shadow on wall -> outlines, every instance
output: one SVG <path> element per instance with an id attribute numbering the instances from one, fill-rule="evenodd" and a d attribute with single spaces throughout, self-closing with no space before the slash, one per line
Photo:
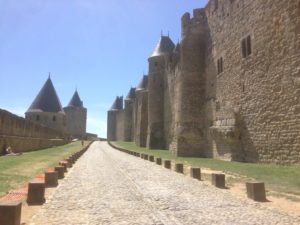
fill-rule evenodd
<path id="1" fill-rule="evenodd" d="M 247 162 L 258 162 L 259 160 L 259 156 L 257 151 L 251 138 L 251 135 L 248 129 L 246 124 L 245 119 L 240 113 L 236 113 L 235 116 L 237 123 L 237 127 L 239 130 L 239 137 L 238 137 L 240 144 L 239 151 L 234 154 L 232 154 L 232 160 L 236 161 Z"/>

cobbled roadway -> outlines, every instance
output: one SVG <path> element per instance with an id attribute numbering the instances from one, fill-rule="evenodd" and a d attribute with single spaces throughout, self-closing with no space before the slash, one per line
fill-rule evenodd
<path id="1" fill-rule="evenodd" d="M 32 218 L 31 225 L 86 225 L 108 224 L 119 225 L 171 225 L 184 224 L 188 225 L 239 224 L 243 225 L 252 224 L 285 224 L 289 225 L 300 224 L 300 218 L 296 218 L 268 208 L 262 203 L 257 203 L 247 199 L 235 197 L 226 190 L 218 189 L 212 186 L 167 169 L 150 162 L 118 151 L 112 148 L 105 142 L 95 142 L 83 156 L 76 163 L 65 178 L 37 214 Z"/>

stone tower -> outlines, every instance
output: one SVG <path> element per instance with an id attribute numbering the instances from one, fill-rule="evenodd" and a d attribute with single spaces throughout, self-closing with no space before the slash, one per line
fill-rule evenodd
<path id="1" fill-rule="evenodd" d="M 122 112 L 123 108 L 123 97 L 121 96 L 117 96 L 116 99 L 108 112 L 107 117 L 107 137 L 108 141 L 114 141 L 119 140 L 121 139 L 117 138 L 118 134 L 116 133 L 118 132 L 117 125 L 117 118 L 119 113 Z"/>
<path id="2" fill-rule="evenodd" d="M 175 46 L 171 39 L 167 36 L 161 36 L 161 37 L 154 50 L 150 57 L 148 59 L 149 64 L 148 85 L 148 121 L 147 144 L 148 149 L 164 149 L 166 144 L 165 145 L 164 132 L 164 84 L 167 60 L 169 59 L 174 50 Z"/>
<path id="3" fill-rule="evenodd" d="M 136 97 L 135 99 L 133 112 L 134 128 L 134 134 L 135 138 L 134 140 L 137 145 L 141 147 L 146 147 L 147 139 L 148 116 L 148 76 L 144 75 L 140 82 L 137 86 L 135 92 Z"/>
<path id="4" fill-rule="evenodd" d="M 77 90 L 76 90 L 68 105 L 69 106 L 64 107 L 64 111 L 66 115 L 67 132 L 74 138 L 79 138 L 81 139 L 85 137 L 86 133 L 86 131 L 87 109 L 83 107 L 83 103 L 80 98 L 78 93 Z"/>
<path id="5" fill-rule="evenodd" d="M 49 77 L 42 88 L 29 108 L 25 114 L 25 118 L 29 120 L 40 124 L 60 131 L 64 133 L 66 132 L 66 116 L 61 104 L 49 75 Z"/>
<path id="6" fill-rule="evenodd" d="M 124 140 L 127 141 L 132 141 L 133 139 L 133 106 L 135 98 L 135 92 L 136 88 L 131 88 L 128 94 L 124 100 L 125 105 L 124 110 Z"/>
<path id="7" fill-rule="evenodd" d="M 205 138 L 204 121 L 205 89 L 205 54 L 207 26 L 206 16 L 204 9 L 196 9 L 194 12 L 193 18 L 191 18 L 189 13 L 185 13 L 182 18 L 182 34 L 180 46 L 180 60 L 179 65 L 181 69 L 176 80 L 175 88 L 177 95 L 177 102 L 175 112 L 176 139 L 173 151 L 177 156 L 203 156 L 206 145 Z"/>

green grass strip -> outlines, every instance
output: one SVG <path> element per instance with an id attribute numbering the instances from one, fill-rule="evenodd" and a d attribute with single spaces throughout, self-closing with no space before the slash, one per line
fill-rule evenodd
<path id="1" fill-rule="evenodd" d="M 275 191 L 292 194 L 300 195 L 300 165 L 285 166 L 272 164 L 252 163 L 246 163 L 229 161 L 225 161 L 216 159 L 208 158 L 177 157 L 173 155 L 167 150 L 149 150 L 149 149 L 136 146 L 134 142 L 126 142 L 119 141 L 115 142 L 112 142 L 112 144 L 122 148 L 134 151 L 141 153 L 145 153 L 159 157 L 185 163 L 196 167 L 207 168 L 214 170 L 219 170 L 229 174 L 238 175 L 237 181 L 246 181 L 255 180 L 265 182 L 267 188 Z"/>
<path id="2" fill-rule="evenodd" d="M 66 145 L 55 147 L 37 151 L 23 153 L 21 156 L 4 156 L 0 157 L 0 196 L 5 195 L 7 191 L 17 188 L 25 182 L 35 177 L 36 175 L 43 174 L 46 169 L 58 165 L 59 161 L 82 149 L 81 142 L 77 141 L 78 142 L 73 142 Z M 90 142 L 85 142 L 85 146 Z"/>

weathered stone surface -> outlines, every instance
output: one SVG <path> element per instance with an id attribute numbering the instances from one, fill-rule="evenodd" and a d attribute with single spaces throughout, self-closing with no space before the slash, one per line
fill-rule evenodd
<path id="1" fill-rule="evenodd" d="M 256 201 L 266 201 L 266 197 L 265 186 L 263 182 L 248 182 L 246 183 L 247 197 Z"/>
<path id="2" fill-rule="evenodd" d="M 164 167 L 168 169 L 171 169 L 171 161 L 169 160 L 165 160 L 163 161 L 164 163 Z"/>
<path id="3" fill-rule="evenodd" d="M 65 168 L 64 166 L 57 166 L 55 167 L 55 171 L 57 171 L 58 175 L 58 179 L 63 179 L 64 178 L 64 174 Z"/>
<path id="4" fill-rule="evenodd" d="M 28 183 L 28 188 L 27 203 L 30 205 L 42 205 L 45 201 L 45 183 L 42 181 L 32 181 Z"/>
<path id="5" fill-rule="evenodd" d="M 216 187 L 221 188 L 225 188 L 225 174 L 218 174 L 215 173 L 211 174 L 212 181 L 212 185 L 214 185 Z"/>
<path id="6" fill-rule="evenodd" d="M 21 221 L 21 214 L 22 202 L 0 202 L 0 225 L 20 225 Z"/>
<path id="7" fill-rule="evenodd" d="M 158 165 L 162 165 L 162 159 L 160 158 L 156 158 L 156 164 Z"/>
<path id="8" fill-rule="evenodd" d="M 152 156 L 149 156 L 149 160 L 150 162 L 154 162 L 154 156 L 150 155 Z"/>
<path id="9" fill-rule="evenodd" d="M 184 172 L 184 168 L 182 163 L 175 163 L 175 171 L 179 173 L 183 173 Z"/>
<path id="10" fill-rule="evenodd" d="M 45 187 L 56 187 L 58 184 L 58 172 L 56 171 L 48 171 L 46 172 L 45 173 Z"/>
<path id="11" fill-rule="evenodd" d="M 64 161 L 60 161 L 59 164 L 60 165 L 64 167 L 64 172 L 66 173 L 67 172 L 68 164 L 68 163 Z"/>
<path id="12" fill-rule="evenodd" d="M 14 152 L 23 152 L 35 150 L 57 146 L 62 145 L 67 143 L 67 141 L 63 140 L 64 136 L 61 132 L 29 121 L 25 119 L 11 113 L 7 111 L 0 109 L 1 126 L 0 127 L 0 155 L 2 155 L 2 151 L 6 149 L 9 145 L 13 148 Z"/>
<path id="13" fill-rule="evenodd" d="M 196 179 L 201 180 L 201 169 L 200 168 L 196 168 L 192 167 L 191 169 L 190 167 L 190 176 Z"/>

